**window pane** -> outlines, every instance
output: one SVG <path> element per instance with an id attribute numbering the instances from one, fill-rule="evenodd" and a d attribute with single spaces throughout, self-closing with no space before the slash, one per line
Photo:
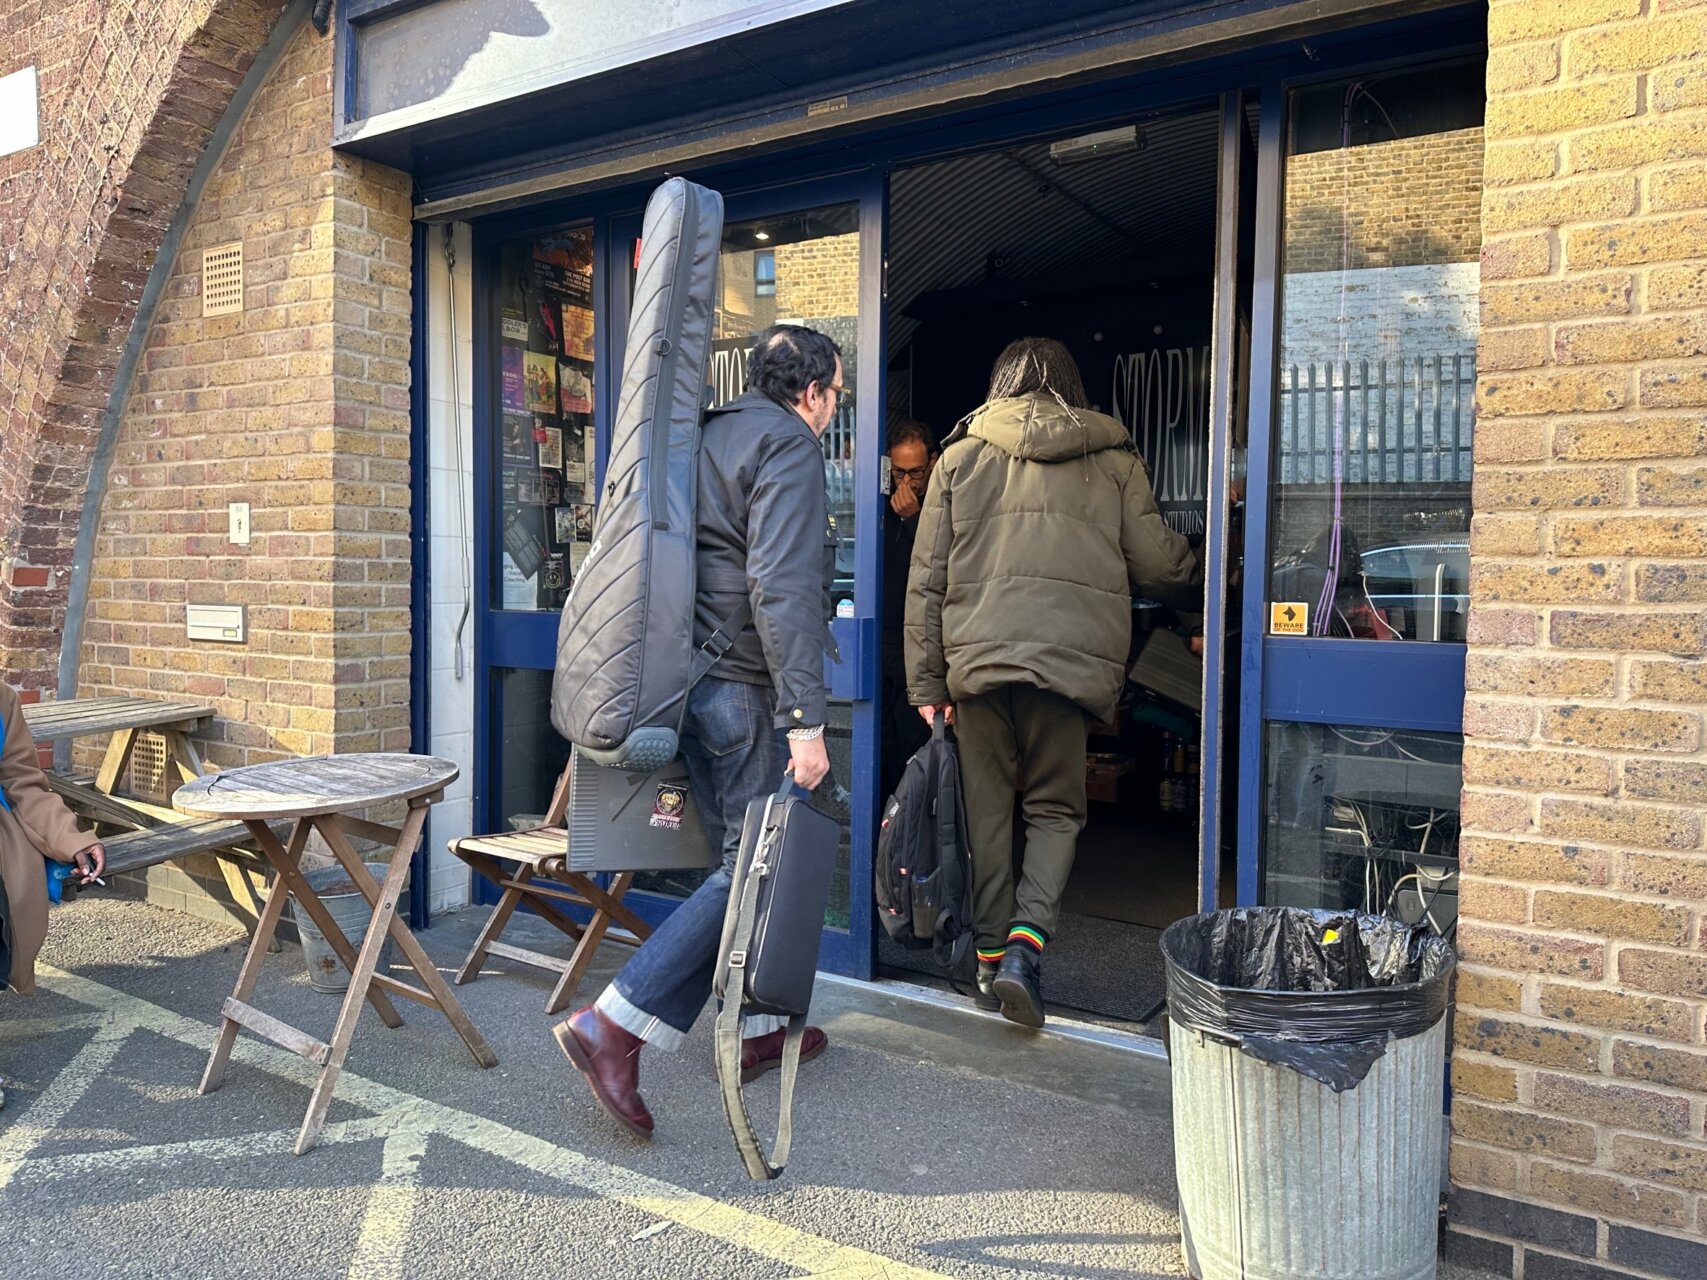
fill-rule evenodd
<path id="1" fill-rule="evenodd" d="M 1416 921 L 1429 920 L 1437 929 L 1449 933 L 1456 919 L 1462 739 L 1459 735 L 1361 727 L 1272 722 L 1267 727 L 1264 904 L 1356 909 Z"/>
<path id="2" fill-rule="evenodd" d="M 495 473 L 499 485 L 492 606 L 512 610 L 558 610 L 565 600 L 573 576 L 590 546 L 593 510 L 589 470 L 592 459 L 594 316 L 592 296 L 592 230 L 581 228 L 504 245 L 500 264 L 497 391 L 498 401 Z"/>
<path id="3" fill-rule="evenodd" d="M 492 817 L 503 830 L 537 825 L 544 817 L 557 782 L 569 758 L 569 745 L 549 722 L 551 670 L 505 669 L 493 671 L 496 681 L 494 715 L 497 811 Z"/>
<path id="4" fill-rule="evenodd" d="M 1304 605 L 1307 635 L 1462 642 L 1465 635 L 1479 269 L 1483 89 L 1474 69 L 1433 69 L 1308 89 L 1294 94 L 1286 180 L 1279 395 L 1274 431 L 1271 602 Z"/>

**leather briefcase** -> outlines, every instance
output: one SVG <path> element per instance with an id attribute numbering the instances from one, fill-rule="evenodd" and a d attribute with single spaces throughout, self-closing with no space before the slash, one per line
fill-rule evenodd
<path id="1" fill-rule="evenodd" d="M 787 1161 L 791 1140 L 791 1103 L 816 970 L 825 912 L 838 849 L 839 825 L 795 792 L 789 780 L 777 794 L 749 804 L 732 884 L 713 989 L 722 1003 L 716 1024 L 716 1063 L 726 1115 L 749 1176 L 758 1181 L 778 1177 Z M 746 1111 L 741 1084 L 741 1015 L 745 1013 L 777 1015 L 789 1019 L 784 1051 L 778 1131 L 773 1156 L 766 1157 Z"/>

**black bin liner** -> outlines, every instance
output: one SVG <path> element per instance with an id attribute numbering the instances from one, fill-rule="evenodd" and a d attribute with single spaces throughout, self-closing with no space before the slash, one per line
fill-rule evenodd
<path id="1" fill-rule="evenodd" d="M 1162 934 L 1170 1024 L 1234 1044 L 1251 1057 L 1291 1068 L 1340 1092 L 1357 1087 L 1391 1039 L 1409 1038 L 1430 1029 L 1445 1014 L 1456 957 L 1450 944 L 1426 927 L 1355 912 L 1272 907 L 1231 909 L 1183 918 Z"/>

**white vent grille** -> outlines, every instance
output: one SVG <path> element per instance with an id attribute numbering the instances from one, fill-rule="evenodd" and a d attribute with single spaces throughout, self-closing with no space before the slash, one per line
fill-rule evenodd
<path id="1" fill-rule="evenodd" d="M 202 292 L 204 318 L 238 312 L 243 309 L 243 247 L 240 241 L 204 250 Z"/>

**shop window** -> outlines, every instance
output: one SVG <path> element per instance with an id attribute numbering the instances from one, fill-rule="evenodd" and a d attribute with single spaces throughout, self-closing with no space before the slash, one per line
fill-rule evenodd
<path id="1" fill-rule="evenodd" d="M 592 296 L 592 231 L 584 227 L 505 244 L 500 257 L 498 354 L 495 473 L 498 485 L 492 607 L 511 610 L 556 610 L 562 607 L 574 576 L 590 547 L 594 507 L 591 487 L 595 315 Z"/>
<path id="2" fill-rule="evenodd" d="M 1356 909 L 1428 925 L 1450 936 L 1457 918 L 1459 819 L 1462 737 L 1452 734 L 1275 721 L 1267 726 L 1265 904 Z"/>
<path id="3" fill-rule="evenodd" d="M 1273 452 L 1271 601 L 1292 604 L 1301 635 L 1461 643 L 1465 637 L 1478 309 L 1482 163 L 1481 80 L 1477 66 L 1368 77 L 1294 93 L 1286 169 L 1280 363 Z"/>

